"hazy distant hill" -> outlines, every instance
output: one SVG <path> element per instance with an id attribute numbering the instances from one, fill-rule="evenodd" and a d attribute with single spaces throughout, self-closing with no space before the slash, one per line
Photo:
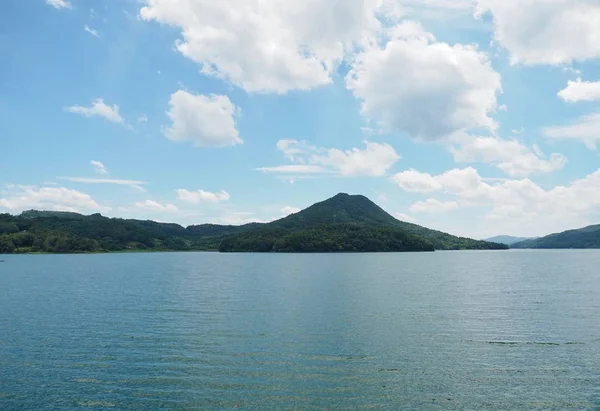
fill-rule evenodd
<path id="1" fill-rule="evenodd" d="M 516 237 L 505 235 L 499 235 L 501 236 L 497 236 L 489 238 L 484 239 L 484 241 L 494 242 L 509 245 L 509 246 L 516 243 L 528 240 L 532 239 L 531 238 L 523 237 Z"/>
<path id="2" fill-rule="evenodd" d="M 129 219 L 109 218 L 96 214 L 87 216 L 75 213 L 31 210 L 16 216 L 0 213 L 0 253 L 35 252 L 64 253 L 151 250 L 172 250 L 183 251 L 202 250 L 275 252 L 321 252 L 344 251 L 370 252 L 405 251 L 424 251 L 462 249 L 506 249 L 505 245 L 457 237 L 413 224 L 402 222 L 394 218 L 364 196 L 351 196 L 347 194 L 339 194 L 331 198 L 285 218 L 266 224 L 253 223 L 240 226 L 229 226 L 210 224 L 196 225 L 185 228 L 181 225 Z"/>
<path id="3" fill-rule="evenodd" d="M 512 245 L 511 247 L 521 249 L 526 248 L 549 249 L 580 248 L 578 249 L 600 248 L 600 225 L 592 225 L 581 229 L 571 230 L 560 233 L 552 234 L 541 238 L 523 241 Z"/>

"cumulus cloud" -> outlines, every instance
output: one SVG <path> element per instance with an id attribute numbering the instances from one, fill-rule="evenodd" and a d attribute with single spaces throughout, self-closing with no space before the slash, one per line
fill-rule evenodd
<path id="1" fill-rule="evenodd" d="M 324 155 L 312 155 L 309 161 L 337 170 L 342 176 L 382 176 L 401 158 L 389 144 L 384 144 L 364 141 L 366 148 L 363 150 L 356 148 L 344 151 L 334 148 L 328 149 Z"/>
<path id="2" fill-rule="evenodd" d="M 99 205 L 90 195 L 79 191 L 62 187 L 46 187 L 24 186 L 13 185 L 7 188 L 9 189 L 6 197 L 0 199 L 0 207 L 15 212 L 32 209 L 58 211 L 83 212 L 102 212 L 109 211 L 110 208 Z"/>
<path id="3" fill-rule="evenodd" d="M 94 168 L 97 174 L 108 174 L 108 171 L 104 164 L 102 162 L 95 160 L 91 160 L 90 163 Z"/>
<path id="4" fill-rule="evenodd" d="M 435 199 L 431 198 L 424 201 L 420 201 L 415 203 L 410 207 L 410 211 L 418 213 L 444 213 L 453 210 L 457 209 L 459 206 L 456 201 L 442 201 Z"/>
<path id="5" fill-rule="evenodd" d="M 497 110 L 497 95 L 502 91 L 500 75 L 492 69 L 488 56 L 473 45 L 452 45 L 437 41 L 433 35 L 425 31 L 418 23 L 407 21 L 396 26 L 390 31 L 389 40 L 384 44 L 373 43 L 355 56 L 351 63 L 351 68 L 346 77 L 346 85 L 361 103 L 361 111 L 364 116 L 374 121 L 384 130 L 401 130 L 416 138 L 427 140 L 441 139 L 457 131 L 479 128 L 495 129 L 497 123 L 489 116 Z"/>
<path id="6" fill-rule="evenodd" d="M 46 0 L 46 4 L 47 4 L 57 9 L 71 9 L 72 7 L 71 3 L 65 0 Z"/>
<path id="7" fill-rule="evenodd" d="M 438 179 L 427 173 L 423 173 L 413 169 L 409 169 L 409 170 L 398 173 L 390 178 L 391 181 L 395 183 L 406 191 L 410 192 L 427 193 L 439 190 L 442 186 Z"/>
<path id="8" fill-rule="evenodd" d="M 487 218 L 514 228 L 517 233 L 527 229 L 537 235 L 574 227 L 589 221 L 589 217 L 600 211 L 600 169 L 567 185 L 562 185 L 547 189 L 539 186 L 528 178 L 513 180 L 485 181 L 474 168 L 469 167 L 464 169 L 455 169 L 433 176 L 424 172 L 421 180 L 432 180 L 431 186 L 422 192 L 439 192 L 451 197 L 451 201 L 456 202 L 459 207 L 485 207 L 489 210 Z M 419 178 L 415 170 L 413 178 Z M 420 202 L 417 208 L 425 207 Z"/>
<path id="9" fill-rule="evenodd" d="M 568 81 L 568 84 L 566 88 L 558 92 L 558 96 L 565 101 L 572 103 L 583 101 L 591 101 L 600 100 L 600 81 L 594 82 L 581 81 L 583 80 L 579 78 L 575 81 Z"/>
<path id="10" fill-rule="evenodd" d="M 250 92 L 268 92 L 285 93 L 291 90 L 309 90 L 332 82 L 331 77 L 346 54 L 369 33 L 380 29 L 381 23 L 376 17 L 383 0 L 309 0 L 302 2 L 283 2 L 279 0 L 250 1 L 244 0 L 217 1 L 211 0 L 145 0 L 146 5 L 140 11 L 140 17 L 147 21 L 154 21 L 178 28 L 181 32 L 181 38 L 175 44 L 177 50 L 183 55 L 200 65 L 203 74 L 226 80 Z"/>
<path id="11" fill-rule="evenodd" d="M 217 203 L 230 200 L 230 195 L 226 191 L 214 192 L 205 191 L 203 190 L 191 191 L 184 189 L 176 189 L 177 197 L 179 200 L 194 204 L 207 203 Z"/>
<path id="12" fill-rule="evenodd" d="M 124 120 L 121 116 L 119 112 L 119 108 L 116 104 L 111 106 L 104 103 L 103 99 L 95 99 L 90 107 L 85 107 L 77 105 L 70 106 L 65 108 L 66 111 L 84 116 L 85 117 L 93 117 L 95 116 L 102 117 L 111 122 L 123 124 Z"/>
<path id="13" fill-rule="evenodd" d="M 538 146 L 530 148 L 515 140 L 507 140 L 495 137 L 479 137 L 463 135 L 454 139 L 458 144 L 450 148 L 456 162 L 482 162 L 492 164 L 511 176 L 528 176 L 534 174 L 549 173 L 562 169 L 567 162 L 566 157 L 555 152 L 546 160 Z"/>
<path id="14" fill-rule="evenodd" d="M 477 0 L 477 17 L 489 13 L 493 19 L 495 41 L 509 52 L 512 64 L 537 65 L 541 64 L 554 65 L 568 64 L 574 61 L 583 61 L 600 57 L 600 49 L 598 45 L 600 37 L 600 3 L 596 0 L 521 0 L 517 1 L 503 0 Z"/>
<path id="15" fill-rule="evenodd" d="M 553 139 L 565 139 L 578 140 L 584 143 L 590 149 L 595 150 L 598 141 L 600 141 L 600 112 L 598 112 L 582 116 L 574 122 L 568 125 L 547 127 L 543 129 L 543 134 L 547 137 Z"/>
<path id="16" fill-rule="evenodd" d="M 276 147 L 283 153 L 285 157 L 296 164 L 257 168 L 257 170 L 265 172 L 306 174 L 332 173 L 344 176 L 383 176 L 401 158 L 389 144 L 364 141 L 365 149 L 353 148 L 349 150 L 341 150 L 334 148 L 327 148 L 312 146 L 307 141 L 289 140 L 279 140 Z"/>
<path id="17" fill-rule="evenodd" d="M 222 147 L 231 146 L 243 143 L 236 126 L 235 117 L 240 110 L 225 95 L 194 95 L 183 90 L 179 90 L 170 97 L 170 108 L 167 114 L 172 122 L 171 126 L 163 128 L 163 133 L 168 139 L 179 142 L 189 141 L 198 147 Z"/>

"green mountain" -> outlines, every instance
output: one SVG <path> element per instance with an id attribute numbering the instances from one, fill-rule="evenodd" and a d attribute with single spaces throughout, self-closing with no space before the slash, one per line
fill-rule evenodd
<path id="1" fill-rule="evenodd" d="M 516 237 L 505 235 L 499 235 L 501 236 L 497 236 L 489 238 L 484 239 L 484 241 L 493 242 L 504 244 L 508 245 L 509 246 L 516 243 L 532 239 L 533 238 L 523 237 Z"/>
<path id="2" fill-rule="evenodd" d="M 199 251 L 203 250 L 272 252 L 313 252 L 356 251 L 361 252 L 384 251 L 423 251 L 465 249 L 506 249 L 505 245 L 457 237 L 444 233 L 397 220 L 365 197 L 339 194 L 331 198 L 285 218 L 266 224 L 253 223 L 240 226 L 229 226 L 209 224 L 190 226 L 185 228 L 180 225 L 128 219 L 109 218 L 96 214 L 86 216 L 75 213 L 29 210 L 18 216 L 0 213 L 0 253 L 48 252 L 53 253 L 127 251 Z"/>
<path id="3" fill-rule="evenodd" d="M 87 216 L 75 213 L 65 213 L 29 211 L 17 216 L 0 213 L 0 253 L 25 252 L 47 252 L 54 253 L 161 250 L 194 250 L 217 249 L 219 244 L 210 239 L 191 235 L 181 225 L 159 223 L 151 221 L 129 220 L 103 217 L 99 213 Z"/>
<path id="4" fill-rule="evenodd" d="M 339 194 L 331 198 L 285 218 L 225 237 L 221 243 L 219 250 L 224 252 L 241 251 L 319 252 L 346 251 L 421 251 L 471 249 L 507 249 L 505 245 L 474 240 L 455 236 L 397 220 L 366 197 L 358 195 Z"/>
<path id="5" fill-rule="evenodd" d="M 575 248 L 579 249 L 600 248 L 600 225 L 593 225 L 581 229 L 571 230 L 560 233 L 552 234 L 545 237 L 524 241 L 511 245 L 511 248 L 522 249 L 562 249 Z"/>

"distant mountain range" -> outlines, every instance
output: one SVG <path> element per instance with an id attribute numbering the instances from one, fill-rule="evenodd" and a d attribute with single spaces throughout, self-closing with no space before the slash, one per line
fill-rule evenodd
<path id="1" fill-rule="evenodd" d="M 568 249 L 570 248 L 581 249 L 600 248 L 600 225 L 593 225 L 581 229 L 571 230 L 560 233 L 552 234 L 544 237 L 522 241 L 511 245 L 511 248 L 522 249 Z"/>
<path id="2" fill-rule="evenodd" d="M 238 226 L 207 224 L 185 227 L 175 224 L 104 217 L 99 214 L 87 216 L 75 213 L 31 210 L 16 216 L 0 213 L 0 253 L 48 252 L 53 253 L 128 251 L 184 251 L 217 250 L 223 252 L 389 252 L 476 249 L 507 249 L 507 245 L 460 237 L 397 220 L 366 197 L 358 195 L 339 194 L 331 198 L 285 218 L 264 224 L 254 223 Z"/>
<path id="3" fill-rule="evenodd" d="M 484 241 L 494 242 L 509 245 L 509 246 L 516 243 L 528 240 L 532 239 L 531 238 L 525 237 L 517 237 L 505 235 L 499 235 L 501 236 L 497 236 L 489 238 L 484 239 Z"/>

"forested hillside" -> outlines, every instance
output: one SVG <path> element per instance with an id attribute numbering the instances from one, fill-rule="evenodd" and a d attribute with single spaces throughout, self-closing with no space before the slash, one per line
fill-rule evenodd
<path id="1" fill-rule="evenodd" d="M 24 212 L 20 215 L 0 214 L 0 253 L 23 253 L 36 252 L 59 253 L 132 251 L 194 251 L 217 250 L 225 252 L 388 252 L 475 249 L 506 249 L 505 245 L 459 237 L 397 220 L 364 196 L 351 196 L 347 194 L 340 194 L 285 218 L 265 224 L 253 223 L 240 226 L 227 226 L 211 224 L 195 225 L 185 228 L 179 225 L 147 221 L 104 217 L 99 214 L 87 216 L 76 213 L 32 210 Z"/>
<path id="2" fill-rule="evenodd" d="M 523 249 L 563 249 L 574 248 L 579 249 L 600 248 L 600 225 L 595 225 L 575 230 L 571 230 L 560 233 L 552 234 L 541 238 L 524 241 L 511 245 L 512 248 Z"/>

